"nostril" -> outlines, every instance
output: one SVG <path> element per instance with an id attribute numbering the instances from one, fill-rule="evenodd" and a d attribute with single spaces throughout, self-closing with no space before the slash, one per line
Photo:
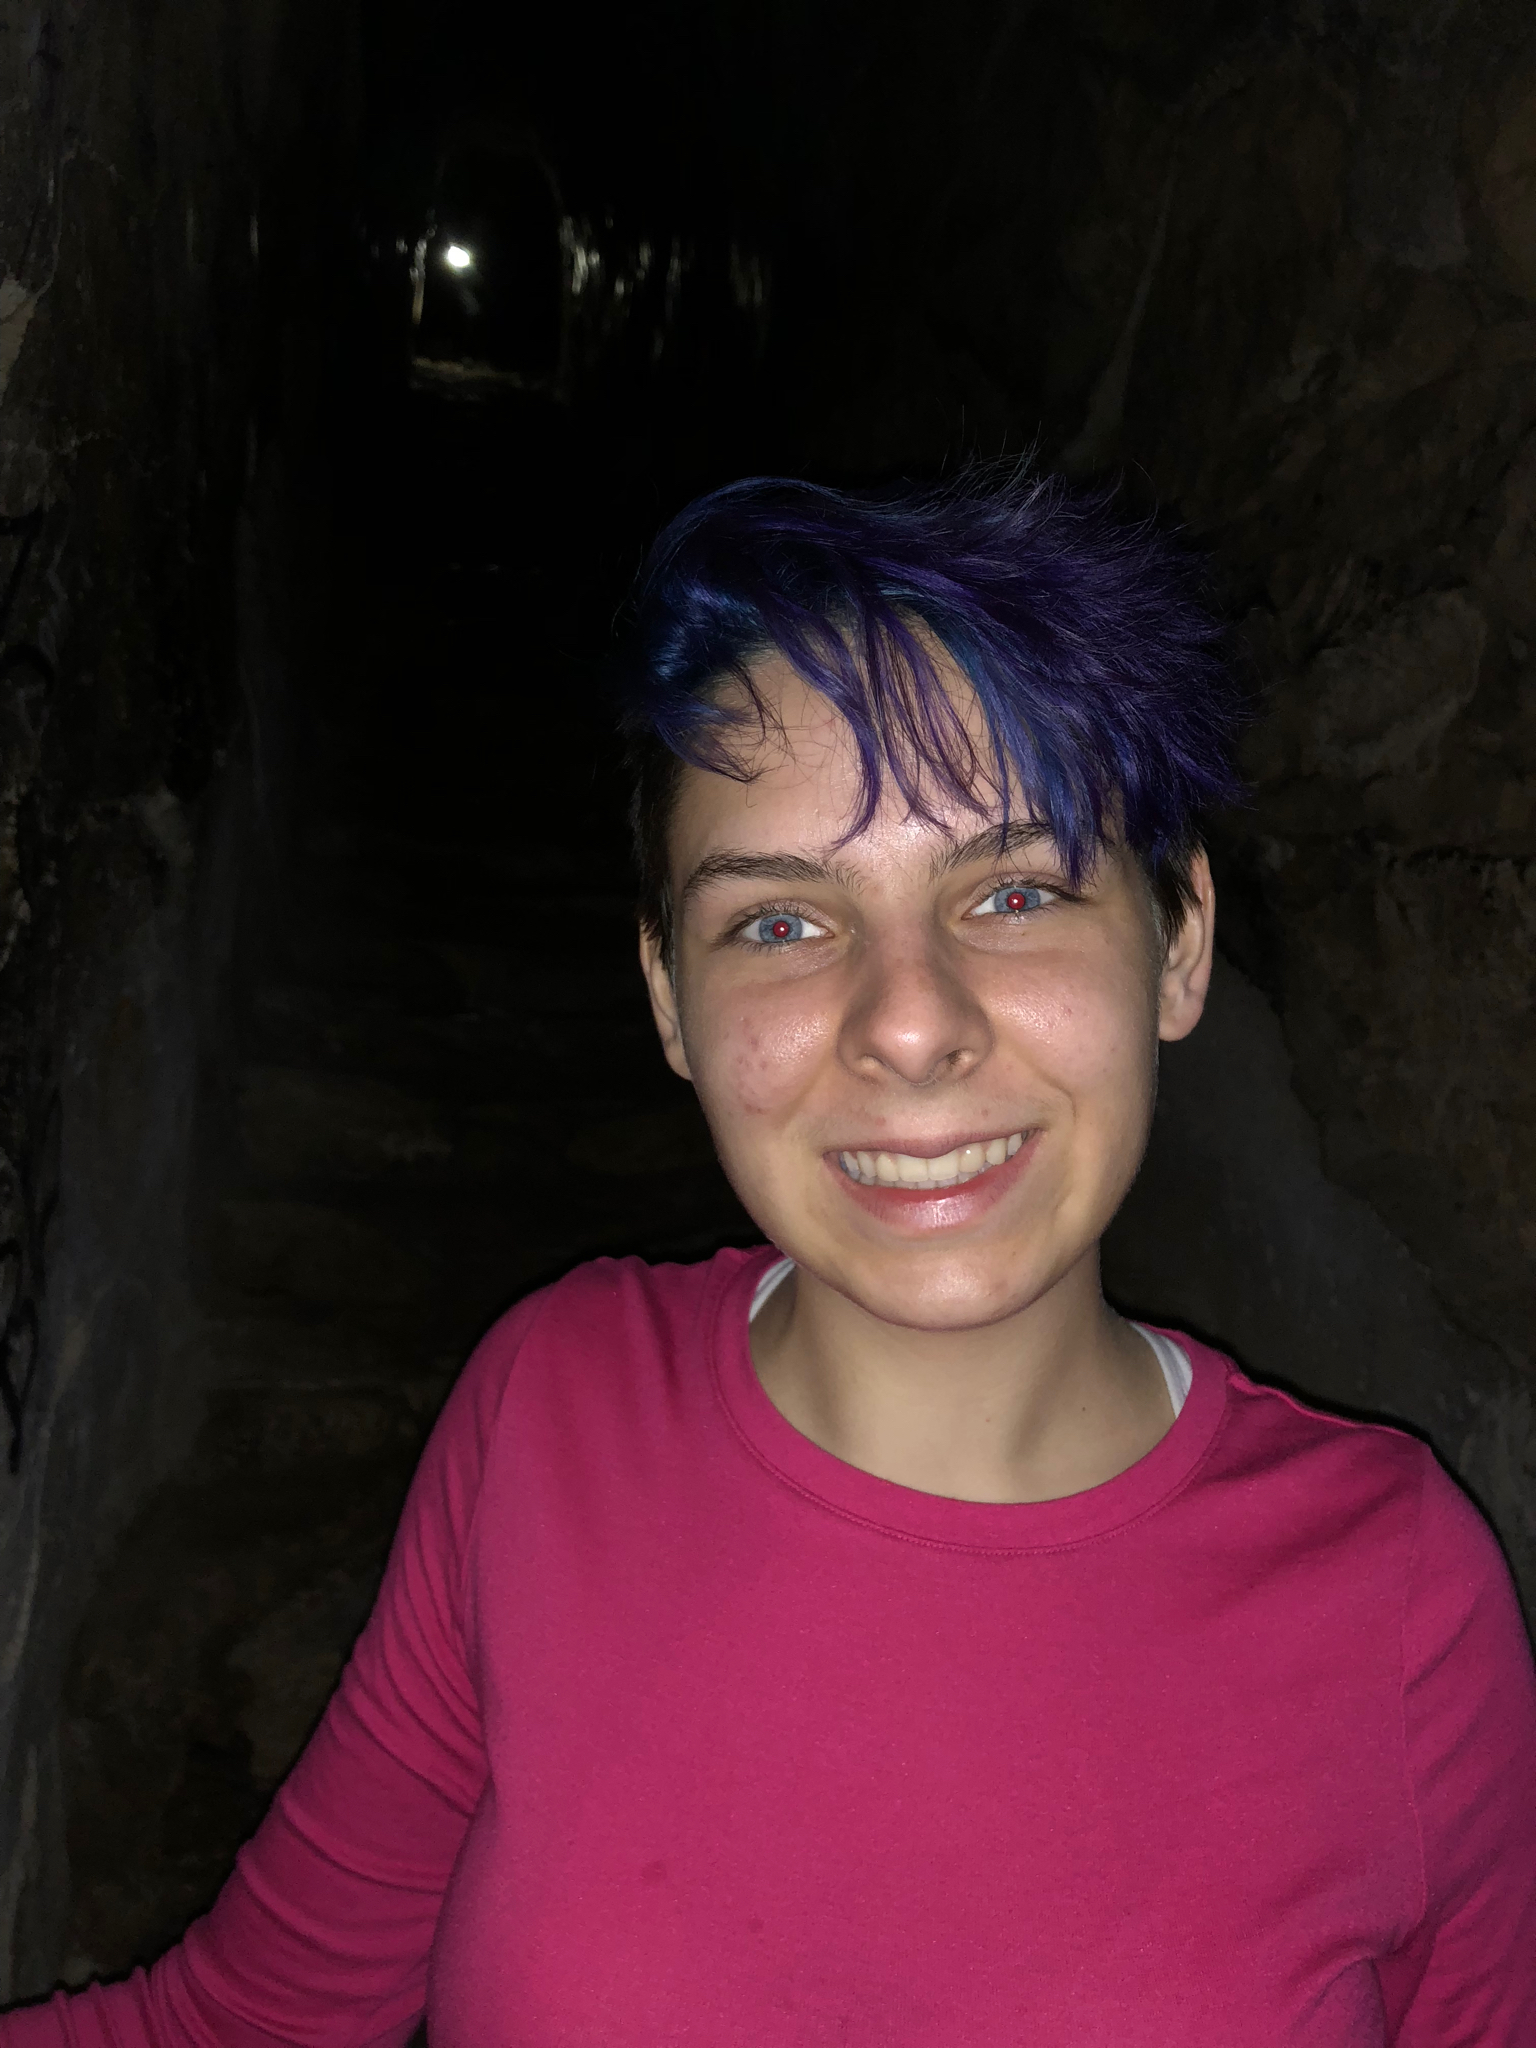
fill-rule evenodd
<path id="1" fill-rule="evenodd" d="M 858 996 L 843 1020 L 843 1057 L 861 1072 L 894 1075 L 911 1087 L 957 1079 L 985 1057 L 991 1042 L 991 1030 L 984 1006 L 944 957 L 935 957 L 920 947 L 871 944 L 863 959 L 863 980 Z"/>

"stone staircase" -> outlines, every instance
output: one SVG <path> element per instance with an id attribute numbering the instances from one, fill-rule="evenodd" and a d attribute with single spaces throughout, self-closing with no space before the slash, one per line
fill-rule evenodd
<path id="1" fill-rule="evenodd" d="M 454 1375 L 482 1330 L 515 1298 L 583 1258 L 608 1251 L 687 1259 L 755 1235 L 719 1172 L 691 1094 L 659 1057 L 634 955 L 633 903 L 613 805 L 594 806 L 590 746 L 567 734 L 568 786 L 541 786 L 528 805 L 466 803 L 458 817 L 441 781 L 456 760 L 471 779 L 508 740 L 504 700 L 460 694 L 437 725 L 353 774 L 320 775 L 334 801 L 305 831 L 277 941 L 248 1008 L 241 1062 L 213 1122 L 227 1125 L 201 1234 L 206 1418 L 190 1461 L 147 1505 L 105 1570 L 77 1643 L 63 1724 L 74 1903 L 67 1972 L 73 1982 L 153 1958 L 208 1904 L 320 1712 L 370 1605 L 413 1462 Z M 448 617 L 473 639 L 477 603 L 501 616 L 507 588 L 441 562 L 371 649 L 398 694 L 432 622 Z M 343 695 L 318 724 L 317 759 L 341 760 L 356 729 L 357 699 Z M 528 551 L 526 577 L 548 574 L 548 558 Z M 432 774 L 434 801 L 412 779 Z"/>

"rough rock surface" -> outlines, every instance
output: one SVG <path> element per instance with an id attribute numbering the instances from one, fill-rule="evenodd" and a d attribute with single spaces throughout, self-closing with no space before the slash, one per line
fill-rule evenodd
<path id="1" fill-rule="evenodd" d="M 444 421 L 431 400 L 418 420 L 395 412 L 352 502 L 359 556 L 336 561 L 333 585 L 351 656 L 313 694 L 324 710 L 310 736 L 307 817 L 227 1076 L 231 1134 L 209 1194 L 197 1293 L 208 1401 L 195 1447 L 118 1543 L 78 1635 L 66 1685 L 63 1735 L 74 1899 L 62 1967 L 72 1981 L 155 1957 L 206 1906 L 322 1709 L 369 1605 L 413 1462 L 445 1392 L 480 1333 L 519 1294 L 600 1251 L 687 1259 L 755 1234 L 725 1185 L 692 1094 L 661 1062 L 635 956 L 633 907 L 617 792 L 593 805 L 589 737 L 557 688 L 542 743 L 516 690 L 421 692 L 430 665 L 498 644 L 508 610 L 530 621 L 519 654 L 533 671 L 560 676 L 572 663 L 570 622 L 548 594 L 586 573 L 594 486 L 609 473 L 568 426 L 546 447 L 524 421 L 465 415 L 484 523 L 477 542 L 494 557 L 480 574 L 453 557 L 438 528 Z M 578 633 L 588 645 L 603 632 L 604 607 L 586 603 Z M 496 511 L 506 473 L 523 477 L 527 496 Z M 516 765 L 530 744 L 542 762 L 536 785 Z"/>
<path id="2" fill-rule="evenodd" d="M 1528 7 L 1505 0 L 1295 0 L 1283 6 L 1019 1 L 936 40 L 909 8 L 875 48 L 860 42 L 852 9 L 833 15 L 821 85 L 796 89 L 786 69 L 763 94 L 800 117 L 763 128 L 763 163 L 797 134 L 810 158 L 800 230 L 817 257 L 818 320 L 801 367 L 822 398 L 801 429 L 811 459 L 864 475 L 1031 447 L 1083 477 L 1118 477 L 1130 502 L 1157 499 L 1213 551 L 1267 708 L 1248 750 L 1254 805 L 1225 824 L 1217 850 L 1227 964 L 1266 997 L 1281 1025 L 1284 1062 L 1268 1057 L 1258 1011 L 1245 1038 L 1210 1032 L 1251 1068 L 1256 1123 L 1294 1095 L 1316 1129 L 1313 1164 L 1269 1210 L 1270 1255 L 1293 1276 L 1253 1357 L 1321 1395 L 1361 1400 L 1359 1373 L 1316 1337 L 1308 1254 L 1318 1213 L 1335 1217 L 1340 1286 L 1374 1300 L 1408 1253 L 1435 1362 L 1391 1368 L 1382 1324 L 1356 1328 L 1373 1405 L 1422 1426 L 1483 1494 L 1536 1602 L 1536 1358 L 1536 472 L 1536 33 Z M 1162 1185 L 1175 1230 L 1134 1202 L 1116 1236 L 1111 1273 L 1145 1282 L 1157 1242 L 1160 1305 L 1195 1319 L 1257 1278 L 1260 1245 L 1233 1224 L 1222 1188 L 1262 1184 L 1268 1165 L 1237 1115 Z M 803 11 L 781 0 L 763 48 L 789 47 Z M 1256 1320 L 1233 1309 L 1206 1326 L 1241 1349 Z M 858 99 L 831 104 L 838 55 L 859 72 Z"/>
<path id="3" fill-rule="evenodd" d="M 0 2003 L 52 1980 L 68 1905 L 57 1724 L 62 1671 L 95 1567 L 133 1510 L 189 1443 L 200 1410 L 199 1324 L 191 1302 L 187 1205 L 194 1167 L 194 1106 L 202 1061 L 217 1058 L 244 879 L 272 815 L 257 791 L 257 764 L 270 774 L 280 675 L 284 538 L 271 522 L 285 459 L 302 444 L 313 350 L 305 341 L 300 196 L 314 219 L 344 120 L 312 116 L 344 102 L 349 45 L 344 9 L 294 31 L 299 11 L 278 5 L 3 3 L 0 30 Z"/>

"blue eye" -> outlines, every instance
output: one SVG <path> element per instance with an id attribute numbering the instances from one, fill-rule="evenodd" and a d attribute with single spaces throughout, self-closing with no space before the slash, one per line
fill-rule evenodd
<path id="1" fill-rule="evenodd" d="M 1038 909 L 1044 903 L 1045 892 L 1036 886 L 1010 885 L 994 892 L 982 907 L 986 913 L 1005 915 L 1018 915 Z"/>
<path id="2" fill-rule="evenodd" d="M 799 916 L 785 913 L 776 913 L 758 918 L 751 928 L 752 935 L 758 943 L 773 946 L 780 946 L 792 943 L 805 935 L 806 921 Z"/>

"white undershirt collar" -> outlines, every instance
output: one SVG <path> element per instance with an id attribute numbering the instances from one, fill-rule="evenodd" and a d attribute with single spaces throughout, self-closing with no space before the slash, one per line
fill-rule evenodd
<path id="1" fill-rule="evenodd" d="M 1152 1348 L 1164 1378 L 1175 1417 L 1179 1415 L 1190 1391 L 1193 1375 L 1192 1364 L 1186 1352 L 1168 1336 L 1138 1323 L 1132 1323 Z M 788 1258 L 782 1258 L 767 1269 L 755 1288 L 749 1309 L 749 1322 L 754 1319 L 769 1297 L 793 1268 L 794 1262 Z"/>

